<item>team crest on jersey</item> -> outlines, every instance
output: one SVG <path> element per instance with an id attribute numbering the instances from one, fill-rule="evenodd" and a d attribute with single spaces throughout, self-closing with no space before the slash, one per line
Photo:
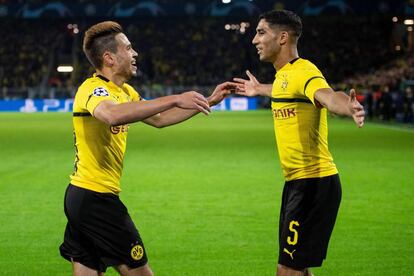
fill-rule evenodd
<path id="1" fill-rule="evenodd" d="M 283 80 L 281 86 L 281 87 L 284 91 L 286 90 L 288 85 L 287 76 L 285 73 L 284 75 L 282 75 Z"/>
<path id="2" fill-rule="evenodd" d="M 109 95 L 108 91 L 105 88 L 101 87 L 97 87 L 99 88 L 95 88 L 93 92 L 93 95 L 96 96 L 105 96 L 103 97 L 109 96 Z"/>

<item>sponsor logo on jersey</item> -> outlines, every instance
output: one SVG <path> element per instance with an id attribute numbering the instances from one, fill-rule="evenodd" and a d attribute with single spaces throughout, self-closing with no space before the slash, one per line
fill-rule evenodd
<path id="1" fill-rule="evenodd" d="M 122 132 L 122 133 L 127 132 L 128 132 L 129 126 L 128 124 L 124 124 L 126 125 L 112 126 L 111 125 L 110 130 L 112 134 L 118 134 Z"/>
<path id="2" fill-rule="evenodd" d="M 294 108 L 285 108 L 281 109 L 273 109 L 273 114 L 276 120 L 277 119 L 287 119 L 291 118 L 296 117 L 296 109 Z"/>

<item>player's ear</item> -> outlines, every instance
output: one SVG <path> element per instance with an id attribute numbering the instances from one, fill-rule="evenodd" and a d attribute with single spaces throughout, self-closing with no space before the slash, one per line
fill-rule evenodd
<path id="1" fill-rule="evenodd" d="M 281 31 L 279 34 L 279 41 L 280 45 L 283 45 L 287 43 L 289 39 L 289 33 L 286 31 Z"/>
<path id="2" fill-rule="evenodd" d="M 107 51 L 106 50 L 103 54 L 103 62 L 104 66 L 111 67 L 113 66 L 115 62 L 115 58 L 113 54 L 111 52 Z"/>

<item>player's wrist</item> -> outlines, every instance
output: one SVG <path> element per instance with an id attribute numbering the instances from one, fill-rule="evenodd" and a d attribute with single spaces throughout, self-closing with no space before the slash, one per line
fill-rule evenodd
<path id="1" fill-rule="evenodd" d="M 207 100 L 207 101 L 210 107 L 211 107 L 217 104 L 217 102 L 215 102 L 213 97 L 211 95 L 205 99 Z"/>
<path id="2" fill-rule="evenodd" d="M 270 97 L 272 92 L 272 85 L 270 84 L 265 84 L 259 83 L 258 86 L 257 92 L 258 90 L 258 92 L 256 96 L 258 95 L 262 96 L 266 96 Z"/>
<path id="3" fill-rule="evenodd" d="M 172 99 L 172 103 L 174 107 L 179 107 L 181 102 L 181 95 L 172 95 L 170 96 Z"/>
<path id="4" fill-rule="evenodd" d="M 266 92 L 265 87 L 265 86 L 261 84 L 258 84 L 254 90 L 254 92 L 252 96 L 264 96 L 266 95 L 265 90 Z"/>

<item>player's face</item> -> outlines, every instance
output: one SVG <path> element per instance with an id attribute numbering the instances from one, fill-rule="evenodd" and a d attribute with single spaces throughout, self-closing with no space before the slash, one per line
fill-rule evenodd
<path id="1" fill-rule="evenodd" d="M 133 76 L 136 76 L 137 72 L 136 59 L 138 55 L 136 51 L 133 49 L 131 44 L 125 34 L 121 33 L 115 36 L 118 45 L 117 50 L 115 57 L 116 62 L 114 65 L 114 69 L 118 75 L 121 75 L 127 79 L 129 79 Z"/>
<path id="2" fill-rule="evenodd" d="M 256 48 L 260 59 L 262 61 L 274 63 L 277 58 L 281 48 L 278 41 L 278 34 L 275 28 L 271 28 L 268 23 L 265 19 L 261 19 L 258 24 L 256 30 L 256 34 L 252 41 Z"/>

